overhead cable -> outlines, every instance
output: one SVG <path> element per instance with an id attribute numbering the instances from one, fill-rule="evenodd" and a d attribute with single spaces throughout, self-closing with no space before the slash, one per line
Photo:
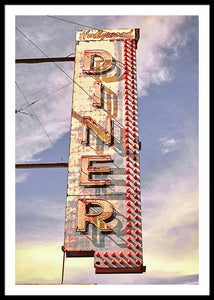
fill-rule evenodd
<path id="1" fill-rule="evenodd" d="M 45 129 L 38 116 L 32 108 L 30 105 L 29 109 L 30 108 L 34 116 L 35 116 L 43 131 L 47 137 L 49 141 L 53 147 L 55 151 L 59 157 L 62 162 L 64 162 L 64 161 L 59 152 L 55 146 L 49 135 Z M 16 85 L 23 97 L 27 103 L 28 104 L 29 104 L 28 100 L 19 86 L 17 82 L 15 82 Z"/>
<path id="2" fill-rule="evenodd" d="M 64 88 L 71 84 L 71 82 L 69 82 L 69 83 L 65 85 L 60 88 L 59 88 L 56 90 L 47 94 L 36 100 L 26 105 L 19 109 L 17 109 L 16 108 L 15 113 L 20 112 L 25 109 L 34 104 L 40 101 L 41 100 L 42 100 L 52 95 L 53 95 Z"/>
<path id="3" fill-rule="evenodd" d="M 88 28 L 94 29 L 95 30 L 100 30 L 94 27 L 91 27 L 91 26 L 78 23 L 73 21 L 67 20 L 61 18 L 48 15 L 46 16 L 48 17 L 60 20 L 66 22 L 75 24 L 81 26 Z"/>

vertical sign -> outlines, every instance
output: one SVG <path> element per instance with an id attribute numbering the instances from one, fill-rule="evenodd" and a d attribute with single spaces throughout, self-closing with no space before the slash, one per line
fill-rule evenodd
<path id="1" fill-rule="evenodd" d="M 66 257 L 75 257 L 94 256 L 94 264 L 96 273 L 141 273 L 146 271 L 143 265 L 140 172 L 139 152 L 140 146 L 138 131 L 138 110 L 137 87 L 136 54 L 137 43 L 139 38 L 139 29 L 116 29 L 114 30 L 91 30 L 77 31 L 72 111 L 68 176 L 65 222 L 64 245 L 61 249 L 66 253 Z"/>

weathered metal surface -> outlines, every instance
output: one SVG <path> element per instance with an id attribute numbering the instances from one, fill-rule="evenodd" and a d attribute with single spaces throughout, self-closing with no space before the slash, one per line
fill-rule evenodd
<path id="1" fill-rule="evenodd" d="M 136 50 L 139 33 L 138 29 L 116 29 L 114 30 L 90 30 L 77 32 L 72 112 L 67 192 L 64 245 L 62 249 L 66 252 L 66 257 L 83 256 L 94 256 L 94 265 L 97 273 L 133 273 L 146 272 L 143 264 L 140 179 L 138 116 Z"/>

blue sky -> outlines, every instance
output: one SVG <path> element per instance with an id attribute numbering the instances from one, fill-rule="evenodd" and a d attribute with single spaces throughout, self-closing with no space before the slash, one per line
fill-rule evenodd
<path id="1" fill-rule="evenodd" d="M 66 259 L 65 282 L 86 283 L 95 282 L 99 284 L 159 284 L 198 284 L 198 113 L 198 16 L 192 16 L 110 16 L 74 16 L 70 14 L 57 16 L 66 20 L 104 29 L 136 27 L 140 29 L 140 39 L 137 52 L 138 90 L 139 112 L 139 133 L 142 144 L 141 159 L 141 176 L 143 227 L 144 261 L 148 271 L 142 275 L 118 275 L 107 276 L 94 274 L 93 261 L 89 259 Z M 62 257 L 61 248 L 63 241 L 67 177 L 67 169 L 16 170 L 16 282 L 60 282 L 61 266 Z M 70 116 L 72 96 L 72 82 L 53 64 L 16 66 L 16 81 L 30 103 L 64 86 L 64 88 L 32 105 L 33 110 L 25 109 L 28 114 L 36 113 L 64 161 L 68 161 Z M 16 26 L 49 56 L 66 56 L 74 52 L 76 30 L 86 29 L 84 27 L 45 16 L 16 16 Z M 35 117 L 16 113 L 16 162 L 59 162 L 60 158 L 41 129 Z M 20 32 L 16 31 L 16 58 L 29 57 L 44 57 Z M 16 87 L 16 109 L 23 107 L 26 103 L 19 91 Z M 72 63 L 59 63 L 61 67 L 72 77 L 73 69 Z"/>

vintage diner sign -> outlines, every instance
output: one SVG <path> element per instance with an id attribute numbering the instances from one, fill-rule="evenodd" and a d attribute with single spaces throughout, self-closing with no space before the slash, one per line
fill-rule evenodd
<path id="1" fill-rule="evenodd" d="M 141 273 L 146 271 L 143 261 L 141 201 L 140 176 L 140 165 L 139 158 L 140 144 L 138 132 L 138 110 L 137 87 L 136 54 L 137 43 L 139 38 L 139 29 L 91 30 L 77 31 L 76 40 L 75 66 L 74 77 L 72 110 L 67 192 L 65 222 L 64 244 L 62 248 L 67 257 L 94 256 L 94 264 L 96 273 Z"/>

